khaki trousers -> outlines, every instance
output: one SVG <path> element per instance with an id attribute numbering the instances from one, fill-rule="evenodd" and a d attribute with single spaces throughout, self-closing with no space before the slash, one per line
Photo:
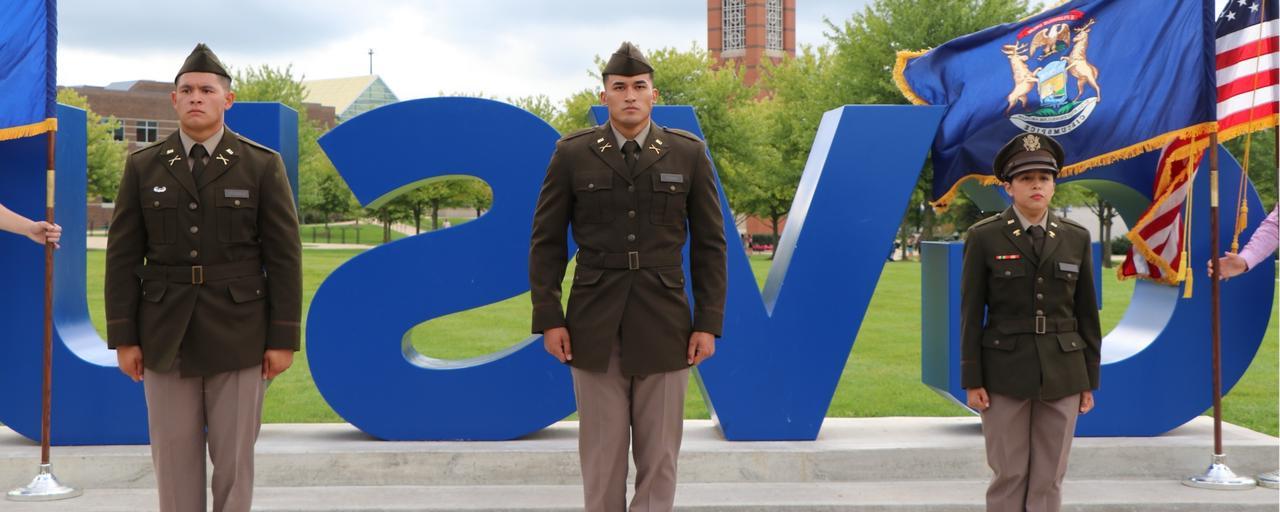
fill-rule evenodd
<path id="1" fill-rule="evenodd" d="M 637 471 L 635 489 L 629 510 L 636 512 L 672 511 L 676 486 L 677 460 L 682 437 L 684 400 L 689 378 L 689 369 L 641 376 L 629 377 L 621 373 L 620 347 L 615 347 L 606 371 L 602 373 L 573 368 L 572 373 L 580 423 L 579 451 L 584 484 L 585 511 L 590 512 L 621 512 L 627 510 L 626 495 L 629 445 L 633 445 L 633 454 Z"/>
<path id="2" fill-rule="evenodd" d="M 988 462 L 994 474 L 986 495 L 987 511 L 992 512 L 1058 512 L 1061 507 L 1061 485 L 1067 469 L 1069 452 L 1074 434 L 1081 395 L 1075 394 L 1053 401 L 1027 400 L 991 393 L 989 408 L 981 414 Z"/>
<path id="3" fill-rule="evenodd" d="M 147 403 L 152 455 L 162 512 L 206 512 L 206 442 L 213 467 L 212 488 L 214 512 L 249 512 L 252 500 L 254 472 L 254 447 L 260 428 L 263 398 L 268 384 L 262 378 L 260 365 L 241 370 L 221 373 L 208 377 L 181 378 L 175 363 L 172 371 L 162 372 L 147 369 L 144 375 L 144 389 Z"/>

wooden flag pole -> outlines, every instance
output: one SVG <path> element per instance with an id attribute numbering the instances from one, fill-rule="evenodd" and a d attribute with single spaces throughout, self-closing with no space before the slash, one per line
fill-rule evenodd
<path id="1" fill-rule="evenodd" d="M 1214 131 L 1210 136 L 1209 154 L 1210 170 L 1209 178 L 1210 182 L 1209 228 L 1211 263 L 1211 320 L 1212 376 L 1214 423 L 1214 451 L 1209 468 L 1202 474 L 1194 475 L 1182 481 L 1185 485 L 1201 488 L 1219 490 L 1246 490 L 1256 487 L 1256 482 L 1251 478 L 1237 476 L 1226 464 L 1221 435 L 1221 398 L 1222 392 L 1221 369 L 1221 311 L 1220 280 L 1221 272 L 1219 258 L 1220 251 L 1218 137 Z M 1247 179 L 1244 175 L 1239 179 Z"/>
<path id="2" fill-rule="evenodd" d="M 83 494 L 81 490 L 63 484 L 53 475 L 50 458 L 50 451 L 52 372 L 53 310 L 54 243 L 46 241 L 45 245 L 44 300 L 43 373 L 42 394 L 41 453 L 41 462 L 37 476 L 26 486 L 11 491 L 7 494 L 7 498 L 14 501 L 51 501 L 77 497 Z M 55 152 L 56 130 L 48 132 L 47 154 L 46 219 L 50 224 L 54 224 L 55 200 Z"/>

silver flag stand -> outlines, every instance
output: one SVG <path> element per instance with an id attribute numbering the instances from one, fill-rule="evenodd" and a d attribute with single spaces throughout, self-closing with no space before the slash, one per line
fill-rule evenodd
<path id="1" fill-rule="evenodd" d="M 38 473 L 28 485 L 8 492 L 7 499 L 14 501 L 50 501 L 73 498 L 81 495 L 83 491 L 61 484 L 52 473 L 50 457 L 51 392 L 52 384 L 52 344 L 53 326 L 52 321 L 53 299 L 54 255 L 55 243 L 46 242 L 45 247 L 43 370 L 41 438 L 41 462 Z M 55 201 L 55 132 L 51 130 L 48 134 L 47 157 L 46 220 L 50 223 L 54 223 Z"/>
<path id="2" fill-rule="evenodd" d="M 52 472 L 51 464 L 41 464 L 37 476 L 26 486 L 12 490 L 7 494 L 7 498 L 12 501 L 52 501 L 77 497 L 82 494 L 82 490 L 67 486 L 59 482 Z"/>
<path id="3" fill-rule="evenodd" d="M 1273 472 L 1262 473 L 1257 476 L 1257 483 L 1261 486 L 1273 489 L 1280 489 L 1280 471 L 1271 471 Z"/>

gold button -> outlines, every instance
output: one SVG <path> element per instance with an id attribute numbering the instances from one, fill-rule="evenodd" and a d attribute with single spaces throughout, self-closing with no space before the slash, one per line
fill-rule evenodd
<path id="1" fill-rule="evenodd" d="M 190 228 L 190 232 L 194 234 L 199 232 L 199 227 L 197 226 L 191 226 Z"/>
<path id="2" fill-rule="evenodd" d="M 154 201 L 153 203 L 153 207 L 159 207 L 160 205 L 159 201 Z"/>
<path id="3" fill-rule="evenodd" d="M 191 258 L 194 258 L 198 256 L 198 251 L 196 250 L 191 250 L 189 254 Z"/>
<path id="4" fill-rule="evenodd" d="M 237 199 L 232 203 L 236 206 L 239 206 L 241 203 L 242 202 L 238 199 Z"/>
<path id="5" fill-rule="evenodd" d="M 672 185 L 668 188 L 670 188 L 670 190 L 674 191 L 676 190 L 676 186 Z"/>
<path id="6" fill-rule="evenodd" d="M 1043 299 L 1043 295 L 1042 293 L 1038 293 L 1037 292 L 1036 297 L 1038 300 Z"/>

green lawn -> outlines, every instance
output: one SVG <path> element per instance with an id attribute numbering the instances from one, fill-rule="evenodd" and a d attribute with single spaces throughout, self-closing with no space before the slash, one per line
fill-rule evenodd
<path id="1" fill-rule="evenodd" d="M 837 417 L 908 416 L 952 416 L 968 414 L 920 383 L 920 268 L 918 262 L 887 263 L 827 415 Z M 506 347 L 526 338 L 531 308 L 526 294 L 501 302 L 420 324 L 412 332 L 412 343 L 422 354 L 445 359 L 460 359 L 486 354 Z M 1224 400 L 1224 420 L 1277 436 L 1278 362 L 1277 305 L 1273 309 L 1266 339 L 1245 376 Z M 311 379 L 304 350 L 297 355 L 293 368 L 275 381 L 268 394 L 263 419 L 268 422 L 324 422 L 341 421 L 320 396 Z M 304 250 L 304 304 L 309 304 L 320 282 L 339 265 L 361 251 L 357 250 L 309 250 Z M 1128 304 L 1134 283 L 1116 281 L 1110 271 L 1104 273 L 1104 309 L 1101 316 L 1104 333 L 1119 321 Z M 88 256 L 88 295 L 91 318 L 100 332 L 105 332 L 101 289 L 104 252 L 90 250 Z M 686 401 L 686 418 L 705 418 L 709 417 L 696 385 L 691 385 Z M 753 256 L 751 264 L 761 287 L 770 263 L 765 256 Z"/>
<path id="2" fill-rule="evenodd" d="M 310 224 L 300 226 L 300 235 L 304 243 L 362 244 L 367 245 L 376 245 L 382 243 L 383 237 L 383 229 L 381 225 L 362 223 L 357 226 L 353 224 L 333 224 L 327 227 L 322 224 Z M 407 236 L 394 230 L 390 233 L 392 240 L 398 240 Z"/>

